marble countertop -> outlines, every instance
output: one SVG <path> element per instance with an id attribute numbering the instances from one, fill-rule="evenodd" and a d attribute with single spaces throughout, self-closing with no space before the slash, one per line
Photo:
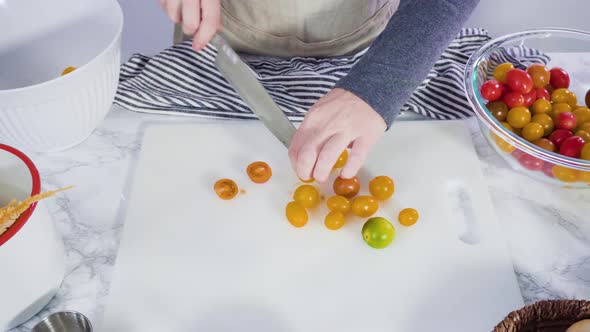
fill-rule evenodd
<path id="1" fill-rule="evenodd" d="M 129 180 L 139 153 L 143 129 L 147 124 L 155 122 L 201 122 L 205 120 L 135 113 L 114 107 L 109 115 L 99 128 L 82 144 L 64 152 L 49 154 L 28 153 L 40 169 L 45 188 L 49 189 L 75 184 L 77 188 L 45 201 L 65 242 L 67 254 L 67 269 L 65 279 L 57 295 L 43 311 L 15 331 L 27 331 L 41 318 L 58 310 L 75 310 L 85 314 L 94 322 L 102 317 L 112 275 L 125 213 Z M 474 118 L 467 121 L 488 183 L 490 194 L 505 237 L 508 242 L 523 297 L 528 304 L 543 299 L 569 298 L 590 299 L 590 190 L 573 190 L 561 189 L 534 181 L 509 169 L 506 163 L 489 147 L 480 133 Z"/>

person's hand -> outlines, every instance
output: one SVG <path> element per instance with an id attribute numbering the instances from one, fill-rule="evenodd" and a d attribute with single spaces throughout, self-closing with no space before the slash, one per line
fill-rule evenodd
<path id="1" fill-rule="evenodd" d="M 193 40 L 192 47 L 198 52 L 207 45 L 219 30 L 221 26 L 220 13 L 220 0 L 159 0 L 162 7 L 167 13 L 171 20 L 175 23 L 182 23 L 183 32 L 187 35 L 193 36 Z"/>
<path id="2" fill-rule="evenodd" d="M 347 162 L 341 173 L 342 178 L 350 178 L 355 176 L 363 164 L 371 148 L 383 134 L 386 129 L 386 124 L 382 117 L 365 102 L 354 94 L 342 89 L 336 88 L 324 96 L 310 109 L 303 122 L 294 135 L 289 151 L 289 155 L 292 166 L 299 178 L 305 180 L 313 178 L 320 183 L 327 180 L 335 162 L 344 149 L 351 146 L 351 152 Z"/>

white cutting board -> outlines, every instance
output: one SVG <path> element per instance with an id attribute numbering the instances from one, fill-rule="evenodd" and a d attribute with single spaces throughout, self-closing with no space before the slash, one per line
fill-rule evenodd
<path id="1" fill-rule="evenodd" d="M 219 122 L 207 125 L 157 126 L 146 130 L 103 324 L 99 331 L 117 332 L 184 331 L 320 332 L 489 331 L 512 310 L 521 307 L 523 303 L 502 232 L 498 227 L 478 161 L 468 133 L 462 122 L 397 122 L 375 148 L 360 175 L 362 191 L 366 193 L 369 179 L 376 175 L 390 175 L 396 183 L 396 192 L 391 201 L 383 205 L 377 215 L 390 219 L 396 227 L 396 240 L 387 249 L 375 250 L 366 245 L 361 236 L 362 220 L 352 219 L 339 231 L 330 231 L 323 226 L 324 207 L 313 213 L 309 223 L 301 229 L 292 227 L 284 218 L 284 208 L 298 181 L 290 168 L 286 150 L 259 122 Z M 247 192 L 231 201 L 221 201 L 213 192 L 213 183 L 224 176 L 234 179 Z M 245 173 L 247 163 L 262 159 L 273 167 L 272 181 L 261 185 L 252 184 Z M 422 216 L 415 226 L 408 228 L 398 225 L 397 214 L 403 207 L 415 207 Z M 471 209 L 460 210 L 461 202 L 467 202 Z"/>

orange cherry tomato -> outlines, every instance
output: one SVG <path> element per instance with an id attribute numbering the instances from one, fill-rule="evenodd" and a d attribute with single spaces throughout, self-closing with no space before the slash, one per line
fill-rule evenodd
<path id="1" fill-rule="evenodd" d="M 586 160 L 590 160 L 590 143 L 586 143 L 582 149 L 581 154 L 581 159 Z"/>
<path id="2" fill-rule="evenodd" d="M 550 140 L 546 138 L 541 138 L 541 139 L 534 141 L 533 144 L 542 148 L 549 151 L 554 152 L 556 151 L 556 147 L 554 143 Z"/>
<path id="3" fill-rule="evenodd" d="M 382 201 L 389 199 L 393 195 L 395 190 L 395 186 L 393 181 L 390 177 L 386 176 L 377 176 L 370 181 L 369 186 L 369 190 L 372 196 L 377 199 Z"/>
<path id="4" fill-rule="evenodd" d="M 346 197 L 338 195 L 337 195 L 330 197 L 326 202 L 327 206 L 330 211 L 337 211 L 342 213 L 345 214 L 349 212 L 351 208 L 351 204 L 350 202 Z"/>
<path id="5" fill-rule="evenodd" d="M 360 184 L 358 178 L 354 177 L 350 179 L 345 179 L 337 176 L 333 184 L 333 189 L 335 194 L 343 196 L 350 199 L 357 195 L 360 189 Z"/>
<path id="6" fill-rule="evenodd" d="M 575 134 L 575 136 L 578 136 L 582 138 L 586 143 L 590 143 L 590 133 L 582 130 L 578 130 Z"/>
<path id="7" fill-rule="evenodd" d="M 214 189 L 216 193 L 221 199 L 225 200 L 229 200 L 233 198 L 238 194 L 239 190 L 238 186 L 233 180 L 229 179 L 221 179 L 216 181 L 214 185 Z"/>
<path id="8" fill-rule="evenodd" d="M 419 219 L 419 215 L 418 211 L 412 208 L 406 208 L 402 210 L 401 210 L 398 217 L 398 220 L 402 226 L 411 226 L 415 224 L 418 220 Z"/>
<path id="9" fill-rule="evenodd" d="M 549 84 L 550 80 L 550 73 L 548 69 L 544 65 L 540 64 L 534 64 L 529 66 L 527 70 L 528 73 L 531 77 L 533 81 L 534 88 L 541 88 Z"/>
<path id="10" fill-rule="evenodd" d="M 562 166 L 556 165 L 553 168 L 553 175 L 559 180 L 563 182 L 571 183 L 572 182 L 576 182 L 578 179 L 578 175 L 576 170 Z"/>
<path id="11" fill-rule="evenodd" d="M 268 164 L 262 161 L 257 161 L 248 165 L 247 169 L 247 173 L 250 179 L 255 183 L 261 184 L 267 182 L 271 178 L 272 174 L 272 170 Z"/>
<path id="12" fill-rule="evenodd" d="M 320 198 L 319 192 L 314 186 L 310 185 L 303 185 L 298 187 L 295 191 L 293 195 L 293 200 L 298 203 L 305 208 L 311 208 L 315 207 L 319 204 Z"/>
<path id="13" fill-rule="evenodd" d="M 303 227 L 308 221 L 308 216 L 307 212 L 303 206 L 296 202 L 293 201 L 288 203 L 285 210 L 286 216 L 288 220 L 293 226 L 298 227 Z"/>
<path id="14" fill-rule="evenodd" d="M 344 225 L 345 221 L 345 217 L 343 213 L 339 211 L 330 211 L 326 216 L 324 220 L 324 223 L 327 228 L 331 230 L 336 230 L 340 228 Z"/>
<path id="15" fill-rule="evenodd" d="M 379 205 L 376 199 L 370 196 L 359 196 L 353 200 L 352 205 L 352 210 L 355 215 L 359 217 L 369 217 L 375 213 L 378 209 Z"/>
<path id="16" fill-rule="evenodd" d="M 344 167 L 347 161 L 348 155 L 348 151 L 346 150 L 344 150 L 340 155 L 338 159 L 335 164 L 334 163 L 333 169 L 338 169 Z"/>
<path id="17" fill-rule="evenodd" d="M 532 106 L 532 110 L 533 114 L 546 114 L 551 112 L 552 108 L 552 104 L 548 101 L 544 99 L 539 99 L 534 102 Z"/>
<path id="18" fill-rule="evenodd" d="M 544 131 L 543 136 L 547 136 L 551 134 L 553 131 L 555 127 L 553 119 L 548 115 L 546 114 L 537 114 L 533 116 L 531 120 L 531 124 L 533 123 L 537 123 L 541 125 L 543 127 Z M 523 136 L 524 134 L 524 129 L 523 131 Z"/>
<path id="19" fill-rule="evenodd" d="M 510 70 L 514 68 L 513 64 L 511 63 L 502 63 L 495 68 L 493 75 L 496 80 L 502 83 L 506 83 L 506 73 Z"/>
<path id="20" fill-rule="evenodd" d="M 508 113 L 508 107 L 504 102 L 500 101 L 495 101 L 488 103 L 486 106 L 493 116 L 499 121 L 505 121 Z"/>
<path id="21" fill-rule="evenodd" d="M 527 125 L 530 121 L 532 116 L 529 110 L 525 107 L 515 107 L 510 110 L 507 117 L 507 122 L 514 128 L 522 128 Z"/>

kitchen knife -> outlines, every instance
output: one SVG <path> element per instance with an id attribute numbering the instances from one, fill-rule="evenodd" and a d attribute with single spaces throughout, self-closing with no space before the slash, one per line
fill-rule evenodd
<path id="1" fill-rule="evenodd" d="M 217 67 L 226 79 L 231 84 L 238 94 L 271 132 L 288 148 L 296 129 L 291 122 L 279 107 L 273 100 L 265 89 L 252 72 L 249 66 L 242 61 L 239 56 L 224 39 L 221 35 L 217 34 L 211 42 L 217 49 L 218 53 L 215 62 Z"/>

